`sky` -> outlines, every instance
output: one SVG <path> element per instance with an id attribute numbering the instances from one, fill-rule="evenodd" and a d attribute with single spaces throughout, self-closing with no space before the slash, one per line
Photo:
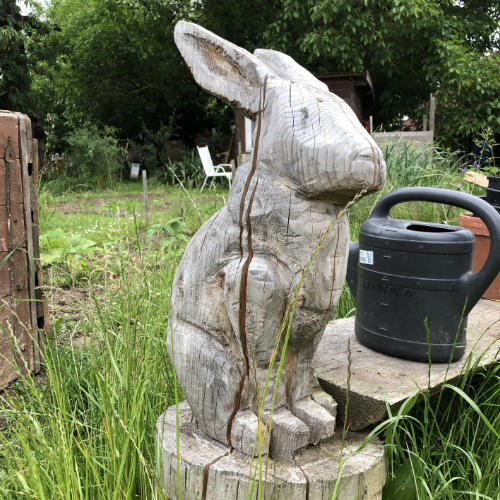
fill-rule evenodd
<path id="1" fill-rule="evenodd" d="M 26 15 L 30 13 L 32 9 L 32 8 L 23 1 L 22 0 L 17 2 L 21 10 L 21 13 L 22 15 Z M 39 2 L 40 3 L 45 5 L 48 4 L 49 0 L 38 0 Z"/>

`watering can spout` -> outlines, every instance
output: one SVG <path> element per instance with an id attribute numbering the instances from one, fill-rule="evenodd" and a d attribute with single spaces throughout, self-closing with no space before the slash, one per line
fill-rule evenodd
<path id="1" fill-rule="evenodd" d="M 355 301 L 356 301 L 357 292 L 358 274 L 359 248 L 359 242 L 350 242 L 349 247 L 348 263 L 347 268 L 346 280 Z"/>

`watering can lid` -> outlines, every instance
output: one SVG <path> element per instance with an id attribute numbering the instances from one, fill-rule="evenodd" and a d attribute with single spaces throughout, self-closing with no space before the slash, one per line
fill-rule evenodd
<path id="1" fill-rule="evenodd" d="M 410 252 L 436 254 L 471 254 L 474 248 L 475 240 L 474 234 L 468 229 L 450 225 L 386 218 L 382 219 L 370 218 L 360 227 L 359 238 L 360 244 L 375 247 Z"/>

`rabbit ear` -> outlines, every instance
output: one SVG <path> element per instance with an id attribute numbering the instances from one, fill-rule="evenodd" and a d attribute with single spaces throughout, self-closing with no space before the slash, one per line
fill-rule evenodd
<path id="1" fill-rule="evenodd" d="M 250 53 L 195 24 L 181 21 L 176 24 L 174 36 L 177 46 L 190 69 L 197 83 L 205 90 L 226 102 L 233 107 L 240 108 L 247 117 L 254 119 L 258 113 L 260 92 L 266 76 L 276 78 L 275 72 Z"/>
<path id="2" fill-rule="evenodd" d="M 256 49 L 253 54 L 275 72 L 277 76 L 285 80 L 309 85 L 317 88 L 320 90 L 328 92 L 329 90 L 326 84 L 323 83 L 289 56 L 278 51 L 262 49 Z"/>

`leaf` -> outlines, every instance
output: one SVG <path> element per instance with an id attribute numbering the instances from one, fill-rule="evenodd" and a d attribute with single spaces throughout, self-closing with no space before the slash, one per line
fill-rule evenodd
<path id="1" fill-rule="evenodd" d="M 175 238 L 164 238 L 166 239 L 162 239 L 162 249 L 165 250 L 169 250 L 175 241 Z"/>
<path id="2" fill-rule="evenodd" d="M 56 230 L 50 231 L 45 235 L 41 235 L 39 239 L 39 244 L 41 249 L 46 248 L 59 248 L 66 245 L 64 240 L 65 236 L 64 232 L 61 228 L 57 228 Z"/>
<path id="3" fill-rule="evenodd" d="M 52 249 L 45 250 L 41 250 L 40 253 L 40 259 L 42 263 L 47 265 L 62 262 L 63 258 L 61 251 L 57 249 L 51 248 Z"/>
<path id="4" fill-rule="evenodd" d="M 388 479 L 383 489 L 382 500 L 414 500 L 416 495 L 416 488 L 412 468 L 411 460 L 406 460 L 402 466 L 397 470 L 394 477 Z"/>
<path id="5" fill-rule="evenodd" d="M 95 242 L 81 235 L 75 235 L 66 239 L 67 245 L 73 249 L 81 247 L 82 251 L 95 245 Z M 70 253 L 75 253 L 76 250 L 70 250 Z"/>
<path id="6" fill-rule="evenodd" d="M 60 318 L 58 318 L 55 323 L 54 328 L 54 332 L 57 333 L 60 329 L 62 325 L 62 319 Z"/>
<path id="7" fill-rule="evenodd" d="M 159 230 L 154 227 L 148 229 L 145 236 L 145 239 L 148 245 L 151 244 L 152 239 L 154 235 L 154 234 Z"/>

